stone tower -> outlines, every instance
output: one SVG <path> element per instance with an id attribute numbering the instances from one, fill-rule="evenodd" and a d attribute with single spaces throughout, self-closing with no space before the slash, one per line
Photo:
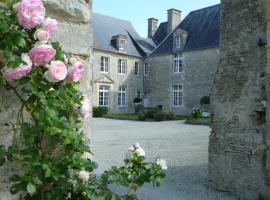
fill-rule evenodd
<path id="1" fill-rule="evenodd" d="M 81 80 L 81 84 L 80 88 L 91 100 L 92 90 L 91 86 L 92 68 L 92 41 L 91 16 L 91 5 L 92 1 L 86 0 L 43 0 L 44 4 L 46 5 L 47 15 L 58 20 L 59 25 L 57 34 L 55 35 L 54 39 L 59 41 L 62 46 L 64 51 L 69 55 L 73 55 L 85 63 L 87 67 L 86 67 L 84 76 Z M 11 128 L 9 122 L 16 122 L 16 113 L 18 112 L 20 105 L 12 91 L 7 91 L 3 88 L 0 87 L 0 124 L 1 128 L 0 135 L 0 144 L 9 145 L 12 141 Z M 6 166 L 0 168 L 0 200 L 18 200 L 20 196 L 12 196 L 9 192 L 8 177 L 13 174 L 14 171 L 18 171 L 18 166 L 4 165 Z M 84 131 L 90 134 L 90 123 L 89 121 L 84 124 Z"/>
<path id="2" fill-rule="evenodd" d="M 269 50 L 267 50 L 270 46 L 270 23 L 267 27 L 267 20 L 269 20 L 269 0 L 222 0 L 221 23 L 220 63 L 216 75 L 213 90 L 211 102 L 213 110 L 212 132 L 210 136 L 209 155 L 209 180 L 211 185 L 219 190 L 232 192 L 238 195 L 244 200 L 270 199 L 269 193 L 270 191 L 267 187 L 270 183 L 270 101 L 270 89 Z M 268 43 L 267 40 L 267 31 L 268 33 Z"/>

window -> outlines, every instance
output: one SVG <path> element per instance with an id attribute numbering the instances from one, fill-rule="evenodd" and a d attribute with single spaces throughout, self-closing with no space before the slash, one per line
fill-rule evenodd
<path id="1" fill-rule="evenodd" d="M 138 61 L 135 61 L 134 66 L 134 72 L 135 76 L 139 77 L 140 76 L 139 63 Z"/>
<path id="2" fill-rule="evenodd" d="M 149 97 L 149 93 L 151 92 L 148 91 L 144 91 L 143 95 L 145 98 Z"/>
<path id="3" fill-rule="evenodd" d="M 118 64 L 118 73 L 123 75 L 127 74 L 127 60 L 119 59 Z"/>
<path id="4" fill-rule="evenodd" d="M 135 97 L 140 97 L 141 99 L 141 91 L 139 90 L 137 90 L 135 95 L 137 96 Z"/>
<path id="5" fill-rule="evenodd" d="M 103 72 L 108 73 L 109 71 L 109 57 L 107 57 L 101 56 L 101 69 L 100 67 L 101 72 Z"/>
<path id="6" fill-rule="evenodd" d="M 125 46 L 126 42 L 124 39 L 119 39 L 119 50 L 123 50 L 121 51 L 125 50 Z"/>
<path id="7" fill-rule="evenodd" d="M 126 88 L 125 86 L 121 86 L 119 87 L 118 96 L 118 106 L 121 107 L 126 107 Z"/>
<path id="8" fill-rule="evenodd" d="M 182 55 L 180 54 L 175 54 L 174 57 L 173 72 L 174 73 L 181 73 L 183 69 L 182 62 Z"/>
<path id="9" fill-rule="evenodd" d="M 147 63 L 145 63 L 144 68 L 144 75 L 147 76 L 149 75 L 149 64 Z"/>
<path id="10" fill-rule="evenodd" d="M 99 106 L 109 106 L 109 86 L 104 85 L 100 85 L 102 86 L 99 86 Z"/>
<path id="11" fill-rule="evenodd" d="M 181 48 L 181 37 L 179 36 L 175 36 L 175 48 L 177 49 Z"/>
<path id="12" fill-rule="evenodd" d="M 172 90 L 173 88 L 173 106 L 178 107 L 180 107 L 182 104 L 182 85 L 173 85 L 172 88 L 173 86 Z"/>

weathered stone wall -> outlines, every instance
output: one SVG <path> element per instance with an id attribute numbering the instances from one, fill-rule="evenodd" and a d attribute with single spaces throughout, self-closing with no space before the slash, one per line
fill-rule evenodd
<path id="1" fill-rule="evenodd" d="M 270 93 L 269 88 L 266 87 L 266 77 L 269 76 L 266 72 L 266 21 L 262 0 L 222 0 L 221 9 L 221 35 L 220 54 L 221 60 L 215 78 L 211 103 L 213 106 L 213 115 L 212 132 L 210 136 L 209 157 L 209 180 L 211 185 L 219 190 L 232 192 L 237 194 L 244 200 L 270 199 L 267 193 L 266 185 L 269 185 L 269 155 L 268 151 L 269 139 L 269 127 L 266 129 L 266 122 L 270 120 L 266 117 L 266 111 L 267 97 Z"/>
<path id="2" fill-rule="evenodd" d="M 93 106 L 99 106 L 99 85 L 107 85 L 110 87 L 109 96 L 109 111 L 115 113 L 130 112 L 134 112 L 133 104 L 133 100 L 136 94 L 136 91 L 139 90 L 143 93 L 143 67 L 142 63 L 143 61 L 141 57 L 137 57 L 121 54 L 111 53 L 94 49 L 93 74 Z M 122 86 L 125 85 L 127 90 L 126 107 L 118 107 L 118 92 L 119 86 Z M 118 74 L 118 59 L 123 59 L 127 60 L 127 75 Z M 109 57 L 110 61 L 109 72 L 107 73 L 101 72 L 100 67 L 101 69 L 101 56 Z M 134 65 L 135 61 L 140 61 L 140 74 L 137 78 L 134 73 Z"/>
<path id="3" fill-rule="evenodd" d="M 174 54 L 170 54 L 151 57 L 148 57 L 145 62 L 149 63 L 150 69 L 150 76 L 144 78 L 144 86 L 146 91 L 150 91 L 150 106 L 153 107 L 160 105 L 162 105 L 164 111 L 168 112 L 168 111 L 183 115 L 190 114 L 194 107 L 200 107 L 200 100 L 203 96 L 210 95 L 213 83 L 214 75 L 216 71 L 219 60 L 219 48 L 211 48 L 205 49 L 183 52 L 183 73 L 173 73 L 173 64 Z M 182 91 L 183 97 L 183 105 L 180 107 L 173 107 L 173 102 L 172 85 L 182 85 L 183 89 Z"/>
<path id="4" fill-rule="evenodd" d="M 219 52 L 219 48 L 208 48 L 210 49 L 205 49 L 193 51 L 185 52 L 183 53 L 184 63 L 184 69 L 183 73 L 184 77 L 184 84 L 183 99 L 186 113 L 189 115 L 194 107 L 200 107 L 200 101 L 203 96 L 210 96 L 213 85 L 214 78 L 219 61 L 220 57 Z"/>
<path id="5" fill-rule="evenodd" d="M 76 56 L 79 59 L 86 63 L 86 68 L 84 76 L 81 81 L 81 85 L 80 89 L 91 99 L 92 94 L 90 82 L 91 83 L 92 65 L 91 61 L 92 41 L 91 18 L 91 0 L 87 4 L 85 0 L 45 0 L 43 1 L 46 5 L 48 15 L 58 20 L 59 24 L 59 28 L 58 32 L 53 39 L 60 41 L 63 49 L 67 54 Z M 12 142 L 12 135 L 10 122 L 16 122 L 16 113 L 18 112 L 20 104 L 12 91 L 6 91 L 4 88 L 0 87 L 0 128 L 1 126 L 0 135 L 0 143 L 9 146 Z M 8 177 L 15 172 L 19 170 L 17 166 L 4 165 L 6 166 L 0 168 L 0 200 L 18 200 L 20 196 L 12 196 L 9 192 Z M 90 133 L 90 123 L 89 121 L 84 124 L 84 129 L 88 135 Z"/>

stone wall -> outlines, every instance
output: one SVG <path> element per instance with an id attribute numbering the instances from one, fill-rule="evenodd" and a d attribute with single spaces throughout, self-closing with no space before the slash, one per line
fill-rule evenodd
<path id="1" fill-rule="evenodd" d="M 184 83 L 183 100 L 186 114 L 190 114 L 194 107 L 200 107 L 200 101 L 203 96 L 208 96 L 211 94 L 214 78 L 219 61 L 220 57 L 219 52 L 219 48 L 211 48 L 207 49 L 198 50 L 194 51 L 184 52 L 183 56 L 184 58 L 184 73 L 183 71 L 184 79 Z"/>
<path id="2" fill-rule="evenodd" d="M 172 112 L 183 115 L 190 114 L 194 107 L 200 107 L 200 99 L 204 96 L 209 95 L 211 92 L 214 77 L 217 67 L 219 60 L 219 48 L 208 48 L 210 49 L 205 49 L 183 52 L 183 73 L 173 73 L 173 63 L 174 55 L 172 54 L 163 55 L 151 57 L 146 58 L 145 62 L 149 63 L 150 69 L 150 76 L 144 78 L 144 87 L 146 91 L 150 91 L 150 106 L 155 107 L 159 105 L 162 105 L 164 111 L 168 112 Z M 173 102 L 172 85 L 182 85 L 183 89 L 183 105 L 180 107 L 173 107 Z"/>
<path id="3" fill-rule="evenodd" d="M 115 113 L 130 112 L 134 112 L 133 104 L 133 100 L 136 94 L 136 91 L 139 90 L 143 93 L 143 67 L 142 62 L 143 62 L 141 57 L 137 57 L 121 54 L 111 53 L 99 50 L 94 50 L 93 73 L 93 106 L 99 106 L 99 85 L 107 85 L 110 87 L 109 96 L 109 111 Z M 118 107 L 118 92 L 119 86 L 122 86 L 125 85 L 127 89 L 126 107 Z M 107 73 L 101 72 L 100 68 L 101 64 L 101 56 L 109 57 L 110 61 L 109 72 Z M 118 59 L 123 59 L 127 60 L 127 74 L 123 75 L 118 73 Z M 135 76 L 134 71 L 134 65 L 135 61 L 140 61 L 140 76 Z"/>
<path id="4" fill-rule="evenodd" d="M 86 2 L 85 0 L 42 0 L 46 5 L 48 15 L 58 20 L 59 24 L 59 28 L 58 32 L 53 39 L 60 41 L 63 49 L 67 54 L 76 56 L 79 59 L 86 63 L 86 69 L 85 74 L 81 81 L 81 85 L 80 89 L 91 99 L 92 91 L 90 83 L 91 83 L 92 65 L 91 61 L 92 41 L 91 18 L 91 0 Z M 0 135 L 0 144 L 9 145 L 12 143 L 12 135 L 10 122 L 16 122 L 16 114 L 18 111 L 20 104 L 12 91 L 7 91 L 3 88 L 0 87 L 0 124 L 1 128 Z M 4 165 L 6 166 L 0 168 L 0 200 L 18 200 L 20 196 L 14 196 L 10 195 L 9 190 L 8 177 L 15 172 L 19 170 L 18 166 Z M 90 123 L 89 121 L 84 124 L 84 129 L 88 135 L 90 133 Z"/>
<path id="5" fill-rule="evenodd" d="M 221 0 L 221 27 L 220 62 L 214 82 L 213 93 L 211 100 L 213 112 L 212 132 L 210 136 L 209 155 L 209 183 L 216 189 L 235 193 L 244 200 L 270 199 L 266 185 L 269 185 L 269 146 L 269 127 L 266 129 L 269 119 L 268 114 L 266 114 L 267 97 L 270 93 L 269 86 L 266 86 L 266 77 L 269 76 L 266 72 L 267 59 L 266 52 L 266 22 L 264 9 L 262 0 Z"/>

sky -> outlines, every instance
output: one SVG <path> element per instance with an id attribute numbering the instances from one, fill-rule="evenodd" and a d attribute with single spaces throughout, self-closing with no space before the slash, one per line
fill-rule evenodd
<path id="1" fill-rule="evenodd" d="M 167 10 L 171 8 L 175 8 L 182 11 L 182 20 L 191 11 L 195 10 L 214 5 L 220 3 L 220 0 L 93 0 L 93 12 L 100 13 L 111 16 L 123 19 L 128 20 L 132 23 L 136 30 L 141 36 L 146 37 L 148 28 L 147 23 L 147 19 L 152 17 L 156 18 L 161 22 L 167 21 Z"/>

